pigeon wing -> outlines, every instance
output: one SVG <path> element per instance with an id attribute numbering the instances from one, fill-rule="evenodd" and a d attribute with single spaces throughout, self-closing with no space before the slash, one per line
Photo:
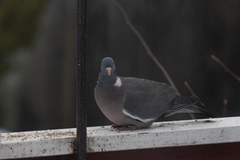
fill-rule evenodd
<path id="1" fill-rule="evenodd" d="M 169 106 L 173 105 L 174 101 L 176 97 L 176 92 L 174 88 L 164 83 L 157 82 L 138 78 L 124 77 L 120 77 L 123 83 L 123 87 L 125 88 L 124 94 L 123 113 L 128 116 L 132 118 L 145 123 L 150 122 L 155 120 L 166 112 L 169 107 Z"/>

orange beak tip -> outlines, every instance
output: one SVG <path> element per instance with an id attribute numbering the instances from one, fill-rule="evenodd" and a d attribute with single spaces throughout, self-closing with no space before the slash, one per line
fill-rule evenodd
<path id="1" fill-rule="evenodd" d="M 111 76 L 111 72 L 112 71 L 108 70 L 108 75 Z"/>

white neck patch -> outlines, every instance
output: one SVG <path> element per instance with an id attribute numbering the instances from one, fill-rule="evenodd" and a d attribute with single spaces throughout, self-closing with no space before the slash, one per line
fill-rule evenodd
<path id="1" fill-rule="evenodd" d="M 113 86 L 120 87 L 121 87 L 122 83 L 120 78 L 118 76 L 117 79 L 115 83 L 114 82 Z"/>

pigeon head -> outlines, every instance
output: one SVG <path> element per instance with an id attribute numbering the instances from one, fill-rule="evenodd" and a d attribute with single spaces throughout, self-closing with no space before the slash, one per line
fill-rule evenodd
<path id="1" fill-rule="evenodd" d="M 102 84 L 106 86 L 111 86 L 116 82 L 117 78 L 116 72 L 115 71 L 116 69 L 115 64 L 112 58 L 110 57 L 105 57 L 104 59 L 103 57 L 101 68 L 101 72 L 99 73 L 98 82 L 98 83 Z"/>

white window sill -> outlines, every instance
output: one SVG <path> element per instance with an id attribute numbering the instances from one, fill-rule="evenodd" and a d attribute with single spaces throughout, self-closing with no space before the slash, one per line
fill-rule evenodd
<path id="1" fill-rule="evenodd" d="M 87 127 L 87 152 L 89 153 L 107 151 L 133 150 L 136 149 L 146 149 L 166 147 L 197 145 L 219 144 L 223 143 L 240 142 L 240 117 L 230 117 L 226 118 L 205 119 L 197 120 L 189 120 L 165 122 L 155 122 L 150 128 L 133 131 L 127 131 L 117 132 L 109 126 L 99 127 Z M 0 159 L 19 158 L 51 156 L 73 154 L 74 152 L 76 140 L 76 128 L 70 129 L 50 130 L 26 132 L 16 132 L 0 134 Z"/>

